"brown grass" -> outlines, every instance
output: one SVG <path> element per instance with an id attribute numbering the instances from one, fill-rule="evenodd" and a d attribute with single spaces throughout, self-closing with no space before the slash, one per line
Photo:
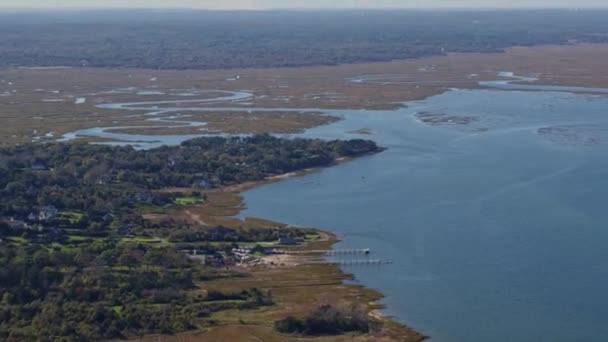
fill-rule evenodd
<path id="1" fill-rule="evenodd" d="M 4 124 L 0 129 L 0 143 L 9 144 L 31 141 L 34 129 L 43 134 L 52 131 L 58 135 L 83 127 L 141 124 L 142 118 L 126 117 L 134 113 L 113 112 L 97 109 L 94 104 L 112 101 L 141 101 L 171 98 L 175 96 L 139 96 L 131 94 L 89 94 L 132 86 L 144 89 L 166 91 L 173 89 L 231 90 L 248 89 L 256 95 L 250 102 L 252 107 L 329 108 L 391 108 L 398 102 L 421 99 L 442 92 L 451 87 L 474 88 L 478 81 L 495 79 L 498 71 L 513 71 L 519 74 L 542 73 L 539 83 L 608 87 L 608 75 L 604 72 L 608 66 L 608 45 L 576 45 L 511 48 L 506 53 L 486 54 L 453 54 L 446 56 L 378 63 L 296 68 L 194 71 L 113 69 L 55 69 L 51 70 L 9 69 L 0 70 L 0 95 L 8 91 L 11 96 L 0 96 L 0 117 Z M 233 132 L 258 132 L 265 126 L 248 119 L 246 109 L 239 115 L 220 115 L 204 114 L 215 121 L 216 128 Z M 296 119 L 296 115 L 268 121 L 270 130 L 300 130 L 320 122 Z M 398 74 L 398 81 L 387 79 L 379 84 L 353 83 L 348 80 L 358 75 Z M 87 97 L 86 104 L 74 104 L 74 98 Z M 235 74 L 242 76 L 236 81 L 226 81 Z M 66 102 L 43 102 L 44 99 L 60 99 Z M 155 82 L 149 81 L 153 77 L 158 78 Z M 205 94 L 199 97 L 208 97 L 212 94 Z M 56 95 L 50 91 L 60 91 Z"/>
<path id="2" fill-rule="evenodd" d="M 276 305 L 251 311 L 233 310 L 215 313 L 209 318 L 199 320 L 203 330 L 172 336 L 154 336 L 140 339 L 145 342 L 160 341 L 172 342 L 243 341 L 308 341 L 331 342 L 354 341 L 393 341 L 416 342 L 423 340 L 423 336 L 412 330 L 389 319 L 377 315 L 377 310 L 381 308 L 376 302 L 383 296 L 376 291 L 355 285 L 346 285 L 343 281 L 352 279 L 351 275 L 343 273 L 337 265 L 310 263 L 319 260 L 319 255 L 307 253 L 289 255 L 289 262 L 248 267 L 233 267 L 233 272 L 246 273 L 248 277 L 230 278 L 198 283 L 200 290 L 194 291 L 193 296 L 202 291 L 216 290 L 224 292 L 239 292 L 244 289 L 257 288 L 271 292 Z M 273 328 L 274 322 L 290 315 L 303 316 L 322 304 L 330 304 L 338 306 L 356 304 L 366 309 L 373 320 L 382 322 L 382 330 L 369 334 L 362 334 L 308 338 L 278 334 Z M 239 192 L 267 182 L 277 181 L 281 177 L 276 177 L 264 182 L 255 182 L 219 189 L 206 191 L 207 199 L 205 203 L 190 207 L 177 209 L 162 215 L 205 225 L 222 225 L 238 229 L 288 227 L 284 224 L 258 218 L 248 218 L 241 220 L 234 217 L 244 206 Z M 294 247 L 295 250 L 306 251 L 328 250 L 337 240 L 334 235 L 324 232 L 320 232 L 319 238 L 308 241 L 305 245 Z M 192 189 L 171 188 L 164 191 L 174 192 L 191 193 Z M 149 215 L 148 219 L 160 219 L 159 215 Z M 210 325 L 211 320 L 216 324 Z"/>
<path id="3" fill-rule="evenodd" d="M 213 133 L 218 132 L 233 134 L 250 133 L 256 134 L 267 133 L 276 133 L 281 134 L 301 132 L 308 128 L 332 123 L 338 120 L 338 118 L 317 113 L 307 113 L 305 116 L 300 113 L 286 112 L 257 112 L 253 114 L 242 112 L 211 112 L 195 114 L 188 113 L 188 117 L 174 121 L 192 121 L 205 122 L 208 124 L 203 127 L 154 127 L 154 125 L 159 125 L 159 123 L 151 123 L 147 128 L 125 129 L 119 129 L 113 130 L 110 132 L 119 133 L 136 134 L 169 135 Z"/>
<path id="4" fill-rule="evenodd" d="M 422 340 L 423 336 L 391 320 L 374 315 L 379 306 L 375 302 L 382 297 L 378 292 L 358 286 L 344 284 L 344 280 L 351 279 L 350 275 L 345 274 L 335 265 L 301 263 L 297 266 L 259 267 L 251 269 L 243 269 L 250 275 L 245 278 L 224 279 L 200 284 L 205 290 L 217 290 L 231 292 L 254 287 L 271 291 L 275 302 L 274 306 L 257 310 L 245 311 L 234 310 L 218 312 L 205 321 L 213 320 L 217 324 L 202 331 L 174 336 L 157 336 L 140 339 L 145 342 L 160 341 L 170 342 L 253 341 L 301 341 L 330 342 L 353 341 L 396 341 L 413 342 Z M 339 306 L 354 303 L 363 306 L 374 318 L 383 322 L 381 331 L 370 334 L 348 334 L 340 336 L 330 336 L 307 338 L 279 334 L 273 328 L 273 322 L 289 315 L 304 316 L 319 305 L 328 304 Z M 336 240 L 333 236 L 326 234 L 326 238 L 307 244 L 306 250 L 328 249 Z M 299 256 L 301 262 L 311 257 Z"/>

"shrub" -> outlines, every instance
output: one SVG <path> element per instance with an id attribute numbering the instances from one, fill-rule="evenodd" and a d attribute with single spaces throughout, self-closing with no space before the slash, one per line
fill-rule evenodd
<path id="1" fill-rule="evenodd" d="M 311 336 L 326 335 L 338 335 L 347 332 L 359 332 L 366 333 L 370 331 L 370 324 L 368 316 L 363 310 L 352 307 L 348 309 L 339 309 L 330 305 L 323 305 L 314 310 L 304 318 L 300 319 L 290 316 L 284 319 L 275 322 L 275 329 L 281 333 L 294 334 L 294 333 Z"/>

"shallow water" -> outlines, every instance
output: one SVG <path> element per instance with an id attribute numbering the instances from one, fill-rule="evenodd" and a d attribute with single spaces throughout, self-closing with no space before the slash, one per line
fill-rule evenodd
<path id="1" fill-rule="evenodd" d="M 387 313 L 440 341 L 604 341 L 608 333 L 604 320 L 608 313 L 605 289 L 608 284 L 608 231 L 604 224 L 608 219 L 608 211 L 604 209 L 608 193 L 608 97 L 547 91 L 555 88 L 538 88 L 545 91 L 455 90 L 414 103 L 395 111 L 323 111 L 329 114 L 342 115 L 344 120 L 308 131 L 303 136 L 327 138 L 370 138 L 387 147 L 387 151 L 314 173 L 253 189 L 244 194 L 248 209 L 241 215 L 262 217 L 304 226 L 315 226 L 336 232 L 344 239 L 337 248 L 371 248 L 374 252 L 370 258 L 394 261 L 389 265 L 348 268 L 362 284 L 375 288 L 386 294 Z M 117 104 L 107 108 L 147 108 L 153 118 L 171 121 L 166 115 L 189 110 L 214 110 L 197 106 L 194 99 L 192 108 L 158 109 L 158 103 Z M 123 136 L 130 143 L 139 141 L 144 148 L 179 143 L 191 136 Z M 467 126 L 448 121 L 440 125 L 427 125 L 416 120 L 417 113 L 472 118 Z M 102 127 L 75 132 L 117 138 Z M 370 129 L 374 135 L 367 136 L 349 133 L 363 128 Z M 502 81 L 485 85 L 500 88 L 517 85 Z"/>

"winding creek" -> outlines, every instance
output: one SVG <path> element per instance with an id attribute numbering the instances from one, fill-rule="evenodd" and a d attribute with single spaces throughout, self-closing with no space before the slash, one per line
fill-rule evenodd
<path id="1" fill-rule="evenodd" d="M 456 89 L 421 101 L 406 103 L 407 107 L 392 111 L 322 110 L 345 120 L 310 130 L 300 136 L 327 138 L 362 138 L 353 131 L 367 129 L 373 133 L 368 137 L 389 148 L 386 152 L 296 178 L 252 189 L 244 194 L 248 209 L 241 215 L 262 217 L 297 225 L 318 227 L 336 232 L 344 239 L 337 248 L 372 248 L 374 259 L 392 260 L 392 265 L 347 267 L 359 282 L 385 293 L 386 313 L 432 337 L 433 341 L 603 341 L 608 334 L 604 320 L 608 313 L 608 300 L 604 292 L 608 284 L 608 212 L 605 208 L 608 196 L 608 97 L 575 92 L 608 93 L 606 88 L 550 87 L 510 82 L 528 80 L 504 73 L 511 81 L 484 82 L 485 89 L 469 90 Z M 189 101 L 193 107 L 169 107 L 173 102 L 145 102 L 102 105 L 106 109 L 147 110 L 151 119 L 174 125 L 205 125 L 199 122 L 174 121 L 189 111 L 213 111 L 210 105 L 220 102 L 237 102 L 253 96 L 244 92 L 226 92 L 222 98 Z M 110 133 L 108 128 L 97 127 L 68 134 L 64 139 L 85 135 L 116 139 L 145 148 L 179 143 L 195 136 L 153 136 Z M 263 108 L 247 109 L 236 106 L 221 111 L 320 111 L 316 109 Z M 433 123 L 422 122 L 420 113 L 428 113 L 439 120 Z"/>

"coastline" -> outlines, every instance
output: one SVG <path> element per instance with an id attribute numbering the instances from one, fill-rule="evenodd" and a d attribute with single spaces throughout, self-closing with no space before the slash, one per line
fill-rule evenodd
<path id="1" fill-rule="evenodd" d="M 348 282 L 354 280 L 354 275 L 347 272 L 336 264 L 318 262 L 324 260 L 324 251 L 329 251 L 340 241 L 337 235 L 330 231 L 313 228 L 318 237 L 295 246 L 285 246 L 285 250 L 293 253 L 275 255 L 271 255 L 269 259 L 253 265 L 232 265 L 230 269 L 247 276 L 202 283 L 200 287 L 206 290 L 240 291 L 251 287 L 272 292 L 275 304 L 271 307 L 251 312 L 238 310 L 217 313 L 211 316 L 204 328 L 171 336 L 147 336 L 139 340 L 146 342 L 158 341 L 175 342 L 209 342 L 221 340 L 228 335 L 233 342 L 250 341 L 253 336 L 265 341 L 304 341 L 337 342 L 355 341 L 366 342 L 376 341 L 385 342 L 422 342 L 428 337 L 381 312 L 386 306 L 379 302 L 385 296 L 377 290 Z M 186 208 L 189 214 L 209 224 L 224 224 L 245 229 L 253 227 L 279 227 L 283 229 L 296 229 L 285 222 L 280 223 L 257 217 L 238 217 L 245 205 L 242 193 L 250 189 L 294 177 L 304 176 L 321 168 L 311 168 L 273 176 L 260 181 L 244 183 L 206 191 L 211 202 L 216 202 L 217 207 L 208 203 L 210 207 L 197 213 L 194 208 Z M 332 336 L 313 336 L 285 335 L 274 330 L 273 323 L 288 316 L 304 317 L 317 307 L 327 304 L 342 307 L 358 307 L 367 313 L 372 328 L 369 333 L 349 333 Z M 327 168 L 370 155 L 372 153 L 352 158 L 341 158 Z M 381 148 L 376 154 L 385 150 Z"/>
<path id="2" fill-rule="evenodd" d="M 347 284 L 346 282 L 355 279 L 353 274 L 347 272 L 340 266 L 333 264 L 325 264 L 326 267 L 336 268 L 340 279 L 341 285 L 359 294 L 354 297 L 358 299 L 355 303 L 366 308 L 367 313 L 371 320 L 380 323 L 383 327 L 383 336 L 374 336 L 381 339 L 381 341 L 392 341 L 415 342 L 424 341 L 429 337 L 417 331 L 403 323 L 397 321 L 391 316 L 381 313 L 387 306 L 378 302 L 386 296 L 375 289 L 369 288 L 362 285 L 352 284 Z M 318 232 L 325 238 L 317 242 L 307 242 L 301 246 L 296 247 L 297 251 L 309 252 L 322 250 L 329 251 L 341 240 L 333 232 L 314 228 Z M 241 192 L 260 186 L 294 177 L 299 177 L 316 171 L 320 168 L 311 168 L 305 170 L 278 175 L 270 177 L 263 181 L 246 184 L 236 189 L 232 188 L 227 191 L 236 191 L 242 200 Z M 310 257 L 305 254 L 293 254 L 289 255 L 295 259 L 295 264 L 285 266 L 295 268 L 305 265 L 310 261 Z M 378 153 L 382 153 L 386 148 L 382 148 L 378 151 L 353 158 L 349 157 L 344 157 L 338 158 L 334 164 L 326 167 L 331 167 L 357 159 Z M 322 278 L 322 272 L 317 272 L 310 275 Z M 288 223 L 283 222 L 279 225 L 284 225 L 285 229 L 290 229 Z M 318 254 L 314 259 L 323 259 L 323 254 Z M 263 218 L 252 217 L 251 219 L 269 221 Z M 264 270 L 258 270 L 263 273 Z"/>
<path id="3" fill-rule="evenodd" d="M 255 287 L 272 292 L 275 303 L 273 307 L 252 312 L 242 311 L 222 312 L 212 316 L 209 321 L 216 322 L 213 326 L 172 336 L 148 336 L 138 341 L 147 342 L 216 342 L 229 335 L 231 342 L 249 341 L 253 338 L 266 341 L 329 342 L 422 342 L 428 337 L 382 313 L 385 306 L 378 301 L 385 297 L 379 291 L 360 285 L 346 283 L 354 277 L 334 264 L 309 263 L 321 259 L 323 254 L 312 256 L 310 254 L 290 255 L 296 262 L 270 266 L 264 265 L 236 269 L 248 275 L 243 278 L 220 281 L 207 285 L 207 289 L 223 289 L 236 290 L 246 287 Z M 372 327 L 369 333 L 347 333 L 339 335 L 307 336 L 282 334 L 273 329 L 272 323 L 290 315 L 301 316 L 308 314 L 313 308 L 326 304 L 344 307 L 349 306 L 356 306 L 366 311 Z M 316 230 L 327 238 L 297 247 L 302 252 L 329 250 L 340 240 L 333 234 L 325 231 Z"/>
<path id="4" fill-rule="evenodd" d="M 393 341 L 414 342 L 426 340 L 428 337 L 415 330 L 403 323 L 398 322 L 392 317 L 381 312 L 387 306 L 378 302 L 385 297 L 382 293 L 375 289 L 369 288 L 362 285 L 350 284 L 345 283 L 350 280 L 354 280 L 354 276 L 341 268 L 340 266 L 327 264 L 328 267 L 337 268 L 341 279 L 342 286 L 360 294 L 354 297 L 359 298 L 355 303 L 366 308 L 367 313 L 372 321 L 376 321 L 382 324 L 382 335 L 374 337 L 382 338 L 382 341 Z M 327 235 L 326 248 L 321 250 L 330 251 L 336 243 L 340 242 L 340 239 L 332 232 L 316 229 L 322 234 Z M 307 244 L 301 249 L 304 251 L 318 250 L 318 244 Z M 301 263 L 301 265 L 305 265 L 307 260 L 307 256 L 295 256 Z M 324 257 L 320 255 L 319 258 Z"/>
<path id="5" fill-rule="evenodd" d="M 380 292 L 372 289 L 345 283 L 353 277 L 336 265 L 325 265 L 313 267 L 306 267 L 307 263 L 304 257 L 297 257 L 302 261 L 293 266 L 286 265 L 275 268 L 267 268 L 263 267 L 246 270 L 261 279 L 259 287 L 264 289 L 275 288 L 276 284 L 286 273 L 290 273 L 298 282 L 286 286 L 298 296 L 302 295 L 311 296 L 305 287 L 314 287 L 319 293 L 314 294 L 322 296 L 319 300 L 305 304 L 317 305 L 325 300 L 323 296 L 330 296 L 340 292 L 348 292 L 348 297 L 341 297 L 342 300 L 364 306 L 368 315 L 373 319 L 382 322 L 384 327 L 388 327 L 381 332 L 387 341 L 399 340 L 408 341 L 422 341 L 425 337 L 390 318 L 383 315 L 380 311 L 383 306 L 377 302 L 383 297 Z M 264 322 L 264 324 L 256 323 L 250 323 L 249 319 L 244 319 L 242 324 L 238 321 L 225 326 L 236 326 L 248 328 L 249 325 L 269 327 L 267 322 L 272 322 L 286 315 L 302 315 L 290 304 L 301 305 L 287 294 L 283 294 L 278 303 L 272 310 L 280 310 L 274 313 L 273 320 L 261 321 L 254 318 L 254 322 Z M 219 190 L 230 194 L 237 199 L 243 191 L 260 185 L 278 181 L 310 172 L 314 172 L 315 169 L 309 169 L 298 172 L 270 177 L 260 182 L 247 183 L 235 185 Z M 329 238 L 322 241 L 324 250 L 329 250 L 339 240 L 331 232 L 316 230 Z M 247 229 L 247 227 L 262 226 L 270 221 L 255 219 L 244 220 L 241 226 Z M 194 219 L 198 216 L 198 223 L 204 224 L 215 225 L 215 221 L 208 221 L 195 213 L 186 212 L 187 215 Z M 228 209 L 240 212 L 244 205 L 241 200 Z M 437 119 L 437 124 L 451 122 L 456 119 L 449 116 Z M 312 251 L 320 241 L 314 241 L 301 248 Z M 326 167 L 349 161 L 351 158 L 343 158 Z M 222 316 L 217 321 L 224 322 L 231 322 L 230 317 Z M 240 221 L 231 214 L 221 216 L 225 218 L 231 217 L 233 221 Z M 289 229 L 288 225 L 276 224 L 272 226 Z M 237 286 L 242 279 L 237 279 L 233 285 Z M 298 274 L 303 274 L 307 277 L 303 280 Z M 247 284 L 252 279 L 246 279 L 243 284 Z M 269 277 L 274 282 L 267 282 Z M 271 333 L 277 334 L 270 327 Z M 370 337 L 362 334 L 361 338 Z M 402 336 L 410 336 L 405 340 Z M 318 253 L 319 257 L 324 253 Z M 329 273 L 330 279 L 326 278 Z"/>
<path id="6" fill-rule="evenodd" d="M 330 268 L 324 269 L 334 277 L 329 283 L 325 284 L 326 276 L 321 269 L 308 270 L 305 274 L 323 286 L 339 286 L 344 290 L 351 291 L 356 294 L 351 296 L 355 302 L 360 303 L 370 308 L 368 314 L 375 319 L 381 320 L 384 324 L 388 325 L 397 324 L 403 328 L 396 327 L 390 331 L 395 331 L 395 338 L 399 338 L 396 331 L 403 331 L 399 329 L 409 329 L 388 316 L 383 315 L 380 311 L 383 306 L 376 301 L 382 298 L 382 294 L 378 291 L 356 285 L 347 284 L 348 280 L 353 278 L 344 270 L 336 266 Z M 220 190 L 231 194 L 238 198 L 242 192 L 255 187 L 273 182 L 277 182 L 288 178 L 306 174 L 310 172 L 314 172 L 318 169 L 307 169 L 302 171 L 269 177 L 262 181 L 235 185 Z M 329 245 L 326 250 L 331 249 L 333 245 L 339 241 L 337 237 L 329 231 L 324 231 L 318 230 L 319 233 L 324 234 L 330 238 L 322 242 Z M 269 275 L 276 276 L 271 269 L 260 268 L 253 271 L 259 273 L 259 277 L 263 278 Z M 282 271 L 286 270 L 291 273 L 298 273 L 301 265 L 294 266 L 278 269 Z M 241 327 L 250 325 L 249 321 L 244 321 L 248 324 L 242 324 L 235 322 L 229 327 Z M 241 201 L 240 206 L 235 205 L 233 209 L 240 211 L 244 205 Z M 346 159 L 337 160 L 334 165 L 349 161 L 351 159 Z M 272 309 L 282 310 L 288 310 L 283 306 L 278 306 Z M 309 250 L 313 250 L 313 246 L 308 246 L 301 247 Z M 289 226 L 282 224 L 275 224 L 279 226 L 289 229 Z M 370 299 L 367 296 L 375 299 L 365 303 L 364 299 Z M 301 264 L 305 264 L 305 257 L 298 258 L 302 260 Z M 387 341 L 391 341 L 390 337 L 386 337 Z M 256 220 L 253 224 L 259 224 Z M 339 279 L 340 285 L 336 284 Z M 168 336 L 166 340 L 171 340 Z M 245 227 L 248 223 L 244 222 Z M 422 340 L 424 336 L 420 335 Z M 308 281 L 312 279 L 304 279 Z M 256 219 L 261 221 L 263 219 Z M 200 221 L 202 223 L 207 221 Z M 202 341 L 201 339 L 196 341 Z"/>

